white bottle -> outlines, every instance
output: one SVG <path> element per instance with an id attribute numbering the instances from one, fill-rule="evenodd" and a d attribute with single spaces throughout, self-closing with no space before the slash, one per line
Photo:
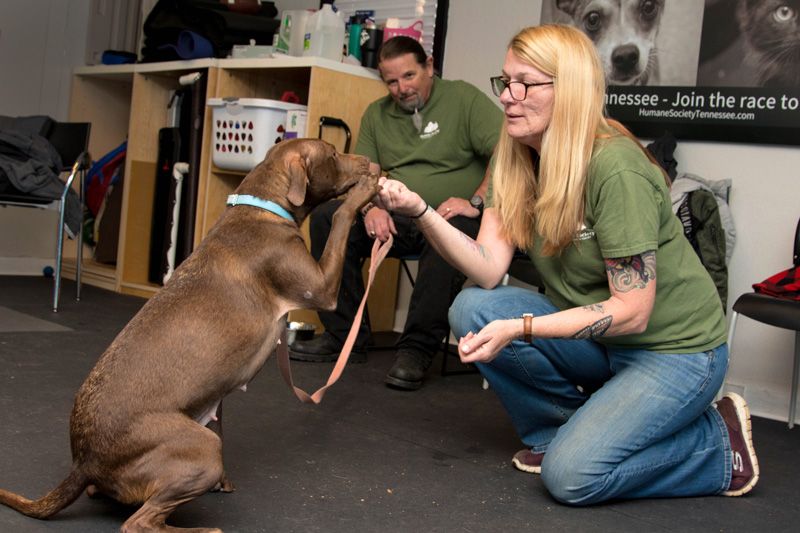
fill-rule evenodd
<path id="1" fill-rule="evenodd" d="M 343 53 L 345 24 L 339 12 L 334 12 L 330 4 L 324 4 L 321 9 L 310 16 L 306 24 L 305 30 L 303 56 L 315 56 L 327 58 L 336 61 L 341 61 Z"/>

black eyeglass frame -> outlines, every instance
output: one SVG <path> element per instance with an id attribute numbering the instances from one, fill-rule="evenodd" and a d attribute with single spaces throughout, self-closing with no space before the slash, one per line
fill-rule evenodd
<path id="1" fill-rule="evenodd" d="M 502 76 L 497 76 L 489 78 L 494 96 L 500 97 L 505 89 L 509 89 L 511 98 L 516 101 L 524 101 L 527 97 L 527 92 L 530 87 L 545 86 L 554 84 L 554 80 L 547 82 L 539 82 L 529 83 L 518 81 L 505 80 Z M 521 84 L 525 88 L 523 97 L 519 99 L 515 97 L 511 88 L 511 84 Z"/>

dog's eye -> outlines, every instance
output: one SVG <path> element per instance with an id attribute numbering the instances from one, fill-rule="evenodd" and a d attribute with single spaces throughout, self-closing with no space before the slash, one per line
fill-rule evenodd
<path id="1" fill-rule="evenodd" d="M 640 5 L 640 12 L 644 20 L 651 20 L 657 16 L 658 12 L 658 3 L 653 0 L 643 0 Z"/>
<path id="2" fill-rule="evenodd" d="M 795 18 L 796 14 L 795 10 L 790 7 L 786 6 L 781 6 L 774 11 L 773 17 L 777 22 L 782 23 L 787 22 Z"/>
<path id="3" fill-rule="evenodd" d="M 600 30 L 602 18 L 599 12 L 593 11 L 586 15 L 584 21 L 584 25 L 587 31 L 592 33 Z"/>

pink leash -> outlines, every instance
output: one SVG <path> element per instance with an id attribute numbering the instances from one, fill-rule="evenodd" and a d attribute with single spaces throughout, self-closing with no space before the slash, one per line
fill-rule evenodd
<path id="1" fill-rule="evenodd" d="M 358 332 L 367 298 L 378 267 L 385 258 L 394 241 L 390 234 L 388 241 L 381 244 L 379 240 L 375 239 L 372 250 L 367 284 L 365 292 L 344 345 L 330 376 L 326 384 L 311 395 L 294 385 L 291 372 L 286 329 L 282 332 L 277 349 L 278 366 L 285 381 L 293 390 L 298 399 L 305 403 L 319 404 L 324 396 L 325 391 L 339 379 L 347 363 Z"/>

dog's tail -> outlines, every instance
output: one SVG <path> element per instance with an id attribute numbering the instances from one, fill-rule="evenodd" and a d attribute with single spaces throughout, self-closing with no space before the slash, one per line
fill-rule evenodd
<path id="1" fill-rule="evenodd" d="M 31 500 L 14 493 L 0 489 L 0 503 L 28 516 L 39 519 L 45 519 L 50 517 L 71 504 L 79 497 L 84 489 L 90 484 L 85 474 L 78 469 L 73 469 L 67 477 L 58 486 L 45 496 L 37 500 Z"/>

